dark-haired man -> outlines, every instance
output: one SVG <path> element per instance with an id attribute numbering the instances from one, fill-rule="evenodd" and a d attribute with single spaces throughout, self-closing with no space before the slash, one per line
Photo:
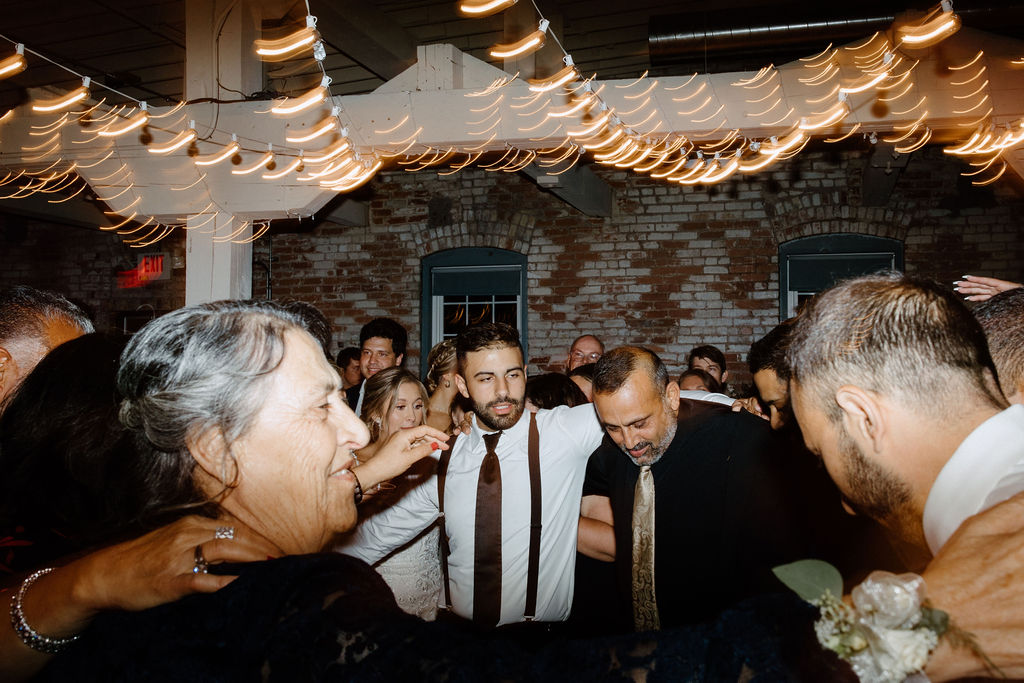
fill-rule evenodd
<path id="1" fill-rule="evenodd" d="M 726 358 L 723 352 L 715 346 L 709 345 L 701 345 L 692 349 L 687 356 L 687 369 L 700 369 L 711 375 L 721 386 L 721 390 L 724 394 L 726 389 L 729 375 Z"/>
<path id="2" fill-rule="evenodd" d="M 4 399 L 50 350 L 66 341 L 94 331 L 92 323 L 81 309 L 59 294 L 21 285 L 10 288 L 0 293 L 0 411 Z"/>
<path id="3" fill-rule="evenodd" d="M 1016 287 L 995 295 L 977 307 L 974 312 L 984 331 L 997 373 L 999 383 L 1004 395 L 1010 403 L 1024 404 L 1024 288 Z"/>
<path id="4" fill-rule="evenodd" d="M 401 366 L 404 360 L 408 336 L 407 332 L 401 324 L 389 318 L 376 318 L 362 327 L 360 333 L 360 371 L 364 381 L 346 390 L 346 399 L 356 414 L 360 416 L 364 392 L 365 380 L 384 369 Z"/>
<path id="5" fill-rule="evenodd" d="M 1024 489 L 1024 405 L 1008 406 L 995 381 L 991 359 L 981 327 L 957 296 L 932 283 L 894 274 L 866 276 L 849 280 L 815 297 L 795 322 L 788 352 L 793 408 L 808 448 L 819 456 L 852 507 L 881 523 L 893 534 L 920 550 L 925 557 L 938 552 L 963 521 Z"/>
<path id="6" fill-rule="evenodd" d="M 374 563 L 430 526 L 443 510 L 443 527 L 450 549 L 447 564 L 451 611 L 484 629 L 529 620 L 552 622 L 567 620 L 571 608 L 581 485 L 588 457 L 603 437 L 591 405 L 524 413 L 526 371 L 517 330 L 505 324 L 486 324 L 466 330 L 456 338 L 458 369 L 456 380 L 460 393 L 471 402 L 475 417 L 470 433 L 456 437 L 447 465 L 441 466 L 440 485 L 419 486 L 387 509 L 366 520 L 339 550 Z M 536 458 L 531 466 L 531 442 L 536 444 Z"/>
<path id="7" fill-rule="evenodd" d="M 607 353 L 597 364 L 594 381 L 594 402 L 600 419 L 612 442 L 605 441 L 590 459 L 583 494 L 583 516 L 609 523 L 614 527 L 614 555 L 619 593 L 631 603 L 620 605 L 617 616 L 627 618 L 637 630 L 648 630 L 707 620 L 742 597 L 776 588 L 770 568 L 800 555 L 802 538 L 780 472 L 772 460 L 781 457 L 767 423 L 745 412 L 733 412 L 729 407 L 679 398 L 679 388 L 658 356 L 645 348 L 623 347 Z"/>
<path id="8" fill-rule="evenodd" d="M 781 323 L 752 345 L 748 355 L 748 366 L 762 404 L 769 411 L 769 419 L 772 429 L 779 430 L 792 422 L 792 413 L 789 400 L 789 368 L 785 358 L 793 318 Z"/>

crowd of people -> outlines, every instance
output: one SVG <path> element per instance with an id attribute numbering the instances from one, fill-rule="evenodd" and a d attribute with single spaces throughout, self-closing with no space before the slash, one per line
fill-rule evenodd
<path id="1" fill-rule="evenodd" d="M 816 609 L 785 591 L 772 568 L 803 558 L 822 558 L 840 569 L 848 592 L 874 570 L 922 573 L 930 600 L 975 640 L 972 648 L 942 638 L 923 670 L 936 681 L 971 676 L 1024 677 L 1024 300 L 1016 284 L 968 275 L 952 289 L 898 274 L 878 274 L 841 282 L 752 344 L 747 356 L 753 395 L 731 388 L 728 358 L 715 346 L 698 345 L 675 371 L 648 347 L 609 347 L 591 333 L 573 340 L 563 372 L 530 375 L 517 330 L 499 322 L 472 326 L 429 350 L 423 380 L 404 367 L 409 335 L 399 322 L 381 317 L 362 326 L 358 345 L 333 353 L 330 323 L 313 304 L 228 300 L 184 307 L 152 321 L 129 339 L 97 333 L 82 310 L 59 294 L 19 286 L 0 293 L 0 558 L 12 627 L 0 630 L 0 678 L 7 680 L 556 680 L 845 680 L 854 675 L 846 664 L 814 640 Z"/>

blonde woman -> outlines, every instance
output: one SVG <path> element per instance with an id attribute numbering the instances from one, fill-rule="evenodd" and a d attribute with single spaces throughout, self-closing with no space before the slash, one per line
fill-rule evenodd
<path id="1" fill-rule="evenodd" d="M 393 367 L 381 371 L 367 379 L 361 418 L 369 429 L 370 442 L 356 453 L 357 461 L 364 463 L 373 458 L 378 448 L 397 432 L 421 426 L 425 421 L 428 399 L 426 390 L 413 373 L 403 368 Z M 431 526 L 415 539 L 377 564 L 375 568 L 391 588 L 399 605 L 404 611 L 429 621 L 436 617 L 441 587 L 438 526 Z M 385 508 L 417 486 L 426 485 L 434 471 L 436 462 L 430 458 L 424 458 L 409 469 L 404 475 L 382 485 L 362 510 L 365 518 Z"/>

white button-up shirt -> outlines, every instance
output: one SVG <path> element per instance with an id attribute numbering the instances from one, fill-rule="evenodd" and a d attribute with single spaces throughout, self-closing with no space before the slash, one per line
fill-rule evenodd
<path id="1" fill-rule="evenodd" d="M 940 472 L 928 495 L 923 514 L 923 528 L 927 542 L 934 555 L 967 518 L 1011 497 L 1024 489 L 1024 405 L 1013 405 L 982 423 L 963 441 Z"/>
<path id="2" fill-rule="evenodd" d="M 604 435 L 591 404 L 571 408 L 563 407 L 537 412 L 541 477 L 542 515 L 536 620 L 561 621 L 568 618 L 572 604 L 577 533 L 583 479 L 590 454 L 595 450 Z M 531 501 L 528 454 L 529 413 L 525 411 L 521 419 L 500 437 L 496 449 L 501 468 L 502 492 L 502 604 L 499 625 L 523 621 L 527 586 Z M 472 619 L 476 493 L 481 463 L 486 453 L 482 429 L 474 422 L 471 433 L 459 435 L 446 473 L 445 512 L 450 545 L 449 572 L 453 612 L 465 618 Z M 426 485 L 418 486 L 386 509 L 363 522 L 336 550 L 374 563 L 413 538 L 438 517 L 436 474 Z"/>

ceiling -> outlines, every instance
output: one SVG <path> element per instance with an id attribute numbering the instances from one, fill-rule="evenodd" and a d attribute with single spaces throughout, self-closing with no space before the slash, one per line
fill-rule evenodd
<path id="1" fill-rule="evenodd" d="M 845 42 L 870 33 L 864 24 L 846 25 L 851 17 L 890 19 L 895 3 L 871 1 L 837 7 L 808 2 L 766 2 L 762 0 L 718 0 L 714 3 L 670 0 L 536 0 L 580 70 L 604 79 L 638 77 L 647 70 L 653 75 L 746 70 L 816 52 L 832 41 Z M 182 100 L 186 37 L 186 0 L 6 0 L 1 34 L 75 71 L 156 107 Z M 415 60 L 415 45 L 443 42 L 502 67 L 486 53 L 491 46 L 504 40 L 508 13 L 475 19 L 460 17 L 454 0 L 308 0 L 328 49 L 324 66 L 333 80 L 332 93 L 339 95 L 371 92 Z M 0 83 L 0 109 L 24 102 L 27 88 L 49 86 L 71 90 L 79 78 L 30 55 L 30 69 Z M 308 59 L 299 63 L 264 66 L 264 89 L 257 93 L 221 92 L 222 99 L 262 99 L 304 91 L 317 76 Z M 975 19 L 989 28 L 996 22 L 1000 31 L 1021 38 L 1024 21 L 1016 3 L 956 1 L 956 8 L 969 26 Z M 271 32 L 299 25 L 306 10 L 302 0 L 264 0 L 264 31 Z M 772 29 L 729 37 L 729 31 L 755 25 Z M 528 0 L 521 0 L 515 11 L 534 22 Z M 928 3 L 908 2 L 897 6 L 927 9 Z M 219 4 L 233 11 L 238 4 L 222 0 Z M 657 49 L 651 50 L 651 36 L 658 36 Z M 10 49 L 0 41 L 0 54 Z"/>

